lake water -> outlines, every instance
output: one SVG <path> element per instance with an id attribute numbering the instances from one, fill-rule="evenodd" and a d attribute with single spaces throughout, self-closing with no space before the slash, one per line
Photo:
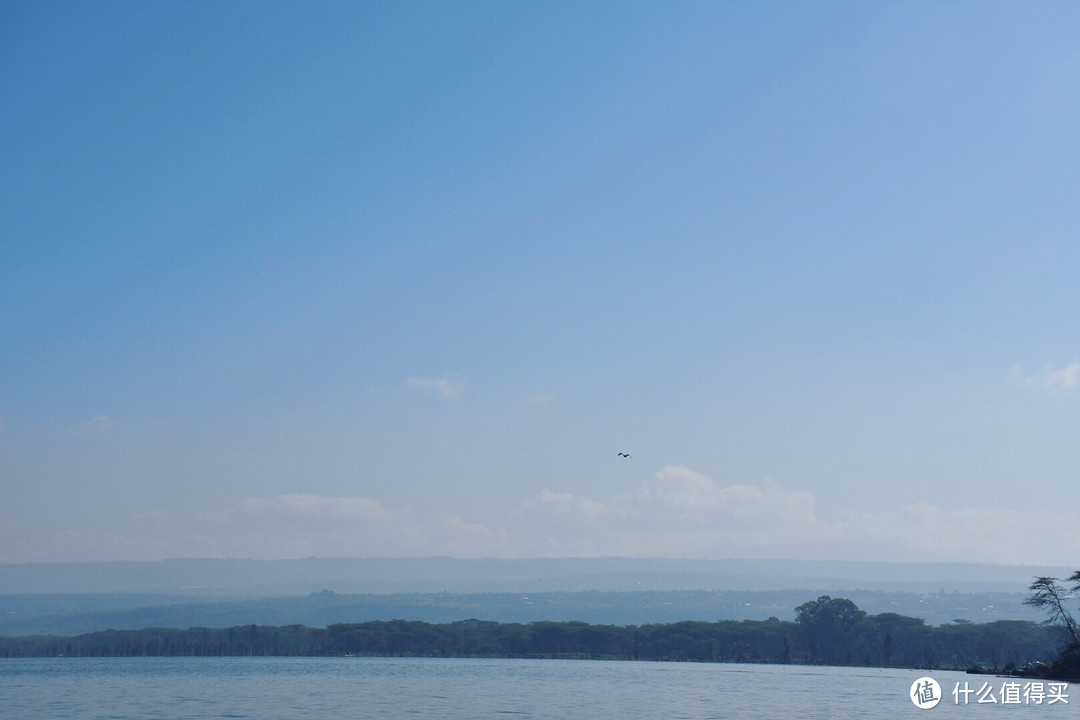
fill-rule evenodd
<path id="1" fill-rule="evenodd" d="M 552 718 L 760 718 L 852 720 L 870 718 L 976 718 L 1008 712 L 1014 717 L 1077 718 L 1080 696 L 1065 704 L 977 704 L 973 693 L 967 705 L 953 703 L 954 684 L 967 682 L 973 690 L 988 682 L 1000 698 L 1003 678 L 948 672 L 862 668 L 562 660 L 335 658 L 53 658 L 45 659 L 0 659 L 0 718 L 128 718 Z M 926 674 L 940 682 L 943 698 L 932 710 L 919 710 L 907 695 L 913 682 Z"/>

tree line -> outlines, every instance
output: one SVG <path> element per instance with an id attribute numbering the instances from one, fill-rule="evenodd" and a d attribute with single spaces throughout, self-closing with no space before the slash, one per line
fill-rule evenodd
<path id="1" fill-rule="evenodd" d="M 1061 627 L 1022 621 L 1000 621 L 976 624 L 961 620 L 930 627 L 921 619 L 890 613 L 869 616 L 849 600 L 823 596 L 797 607 L 795 622 L 776 619 L 699 621 L 624 626 L 567 622 L 504 623 L 470 620 L 440 624 L 400 620 L 328 625 L 325 629 L 294 625 L 276 627 L 253 625 L 224 628 L 110 630 L 69 637 L 39 636 L 0 638 L 0 657 L 239 656 L 384 656 L 534 658 L 573 658 L 844 665 L 894 667 L 1011 669 L 1054 658 L 1065 645 Z"/>

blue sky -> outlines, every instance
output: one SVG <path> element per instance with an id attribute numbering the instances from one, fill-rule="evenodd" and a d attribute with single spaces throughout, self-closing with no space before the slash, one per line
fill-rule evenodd
<path id="1" fill-rule="evenodd" d="M 0 363 L 0 562 L 220 557 L 633 555 L 1073 563 L 1080 543 L 1080 511 L 1074 501 L 1080 454 L 1080 48 L 1075 36 L 1080 10 L 1072 3 L 7 3 L 0 15 Z"/>

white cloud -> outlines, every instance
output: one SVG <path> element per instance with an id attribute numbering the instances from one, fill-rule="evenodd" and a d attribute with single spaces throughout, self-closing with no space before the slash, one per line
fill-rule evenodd
<path id="1" fill-rule="evenodd" d="M 648 503 L 657 503 L 680 509 L 699 509 L 716 503 L 719 489 L 711 479 L 684 466 L 670 466 L 661 469 L 651 478 L 645 481 L 634 495 L 638 500 Z"/>
<path id="2" fill-rule="evenodd" d="M 595 553 L 608 555 L 729 556 L 745 553 L 747 548 L 820 542 L 836 538 L 836 529 L 816 518 L 813 498 L 809 493 L 784 491 L 768 481 L 763 487 L 748 485 L 720 486 L 709 477 L 682 466 L 664 467 L 629 493 L 602 501 L 582 496 L 545 490 L 521 504 L 521 525 L 534 535 L 524 539 L 527 544 L 571 550 L 575 531 L 582 546 Z"/>
<path id="3" fill-rule="evenodd" d="M 927 503 L 919 503 L 887 511 L 850 516 L 836 523 L 841 537 L 848 542 L 892 546 L 915 552 L 923 559 L 959 562 L 988 562 L 1004 564 L 1070 564 L 1075 561 L 1068 557 L 1080 543 L 1080 517 L 1076 513 L 1055 511 L 1031 511 L 978 507 L 943 509 Z"/>
<path id="4" fill-rule="evenodd" d="M 143 513 L 106 533 L 85 530 L 64 536 L 54 531 L 39 544 L 53 555 L 10 556 L 9 562 L 56 558 L 61 547 L 67 547 L 64 559 L 91 560 L 105 558 L 140 560 L 185 556 L 250 558 L 451 556 L 462 557 L 583 557 L 587 556 L 792 558 L 1070 565 L 1080 541 L 1080 513 L 1056 509 L 1029 511 L 984 507 L 943 508 L 923 503 L 879 511 L 820 513 L 812 493 L 785 489 L 772 482 L 724 485 L 683 465 L 663 468 L 624 494 L 599 499 L 580 494 L 546 489 L 526 499 L 492 523 L 443 511 L 391 507 L 367 497 L 330 497 L 300 493 L 246 498 L 228 507 L 182 511 L 158 509 Z"/>
<path id="5" fill-rule="evenodd" d="M 1041 372 L 1026 378 L 1026 384 L 1058 391 L 1068 391 L 1077 389 L 1080 385 L 1080 358 L 1059 369 L 1055 369 L 1048 364 Z"/>
<path id="6" fill-rule="evenodd" d="M 410 378 L 406 381 L 408 386 L 427 391 L 431 391 L 436 393 L 444 399 L 451 399 L 456 398 L 462 395 L 464 388 L 464 384 L 460 382 L 454 382 L 444 378 Z"/>
<path id="7" fill-rule="evenodd" d="M 675 557 L 803 557 L 820 559 L 971 562 L 1031 564 L 1070 564 L 1072 549 L 1080 545 L 1080 514 L 1074 512 L 1032 511 L 978 507 L 944 509 L 928 504 L 917 504 L 885 511 L 837 513 L 832 517 L 820 516 L 812 493 L 786 490 L 767 480 L 759 485 L 721 485 L 705 475 L 680 465 L 663 468 L 629 494 L 600 501 L 582 496 L 546 490 L 522 503 L 520 525 L 525 532 L 519 544 L 534 551 L 545 550 L 571 555 L 655 555 Z"/>
<path id="8" fill-rule="evenodd" d="M 429 526 L 430 537 L 439 546 L 424 554 L 435 554 L 457 556 L 478 556 L 482 555 L 492 557 L 505 556 L 512 557 L 515 540 L 512 533 L 504 529 L 491 528 L 479 523 L 468 522 L 448 513 L 444 513 L 439 516 L 438 522 Z M 510 555 L 506 554 L 506 550 L 511 550 Z M 486 547 L 487 551 L 479 550 Z"/>
<path id="9" fill-rule="evenodd" d="M 192 556 L 257 558 L 344 557 L 451 555 L 466 556 L 506 554 L 499 550 L 512 547 L 510 533 L 444 513 L 425 514 L 406 509 L 391 509 L 373 499 L 361 497 L 330 497 L 298 493 L 266 497 L 248 497 L 231 507 L 209 510 L 179 511 L 155 510 L 133 517 L 134 525 L 126 533 L 112 532 L 107 539 L 110 555 L 133 559 Z"/>
<path id="10" fill-rule="evenodd" d="M 527 399 L 528 404 L 536 406 L 545 406 L 549 405 L 554 401 L 554 397 L 550 394 L 540 393 L 542 394 L 536 394 L 530 395 Z"/>
<path id="11" fill-rule="evenodd" d="M 113 420 L 108 415 L 100 414 L 95 416 L 83 424 L 72 431 L 76 435 L 105 435 L 112 431 L 114 424 Z"/>
<path id="12" fill-rule="evenodd" d="M 240 508 L 244 514 L 259 516 L 272 515 L 324 519 L 354 520 L 383 518 L 388 516 L 388 511 L 380 503 L 366 498 L 348 497 L 327 498 L 309 494 L 289 494 L 266 498 L 247 498 L 242 501 Z"/>
<path id="13" fill-rule="evenodd" d="M 834 531 L 816 518 L 814 497 L 810 493 L 784 491 L 768 480 L 762 486 L 739 484 L 720 486 L 710 478 L 683 466 L 670 466 L 662 469 L 643 483 L 633 496 L 638 514 L 656 514 L 658 508 L 666 508 L 668 517 L 681 523 L 692 521 L 708 529 L 717 542 L 740 542 L 756 544 L 775 542 L 808 542 L 832 537 Z"/>
<path id="14" fill-rule="evenodd" d="M 579 516 L 587 520 L 594 520 L 608 514 L 609 510 L 606 506 L 591 499 L 567 493 L 557 493 L 544 489 L 538 495 L 523 502 L 522 507 L 527 510 L 560 516 Z"/>

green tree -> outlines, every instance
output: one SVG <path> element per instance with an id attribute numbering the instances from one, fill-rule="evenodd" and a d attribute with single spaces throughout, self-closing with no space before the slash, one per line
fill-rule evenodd
<path id="1" fill-rule="evenodd" d="M 805 603 L 796 608 L 795 617 L 809 649 L 809 662 L 824 664 L 852 664 L 855 660 L 854 655 L 866 613 L 859 609 L 851 600 L 823 595 L 816 600 Z"/>
<path id="2" fill-rule="evenodd" d="M 1072 644 L 1080 644 L 1077 627 L 1075 622 L 1065 606 L 1065 601 L 1069 595 L 1070 591 L 1075 592 L 1080 590 L 1080 571 L 1077 571 L 1067 579 L 1075 583 L 1070 589 L 1059 584 L 1056 577 L 1039 576 L 1028 588 L 1032 593 L 1023 603 L 1044 610 L 1050 615 L 1048 622 L 1055 622 L 1059 621 L 1064 625 L 1070 636 Z"/>

